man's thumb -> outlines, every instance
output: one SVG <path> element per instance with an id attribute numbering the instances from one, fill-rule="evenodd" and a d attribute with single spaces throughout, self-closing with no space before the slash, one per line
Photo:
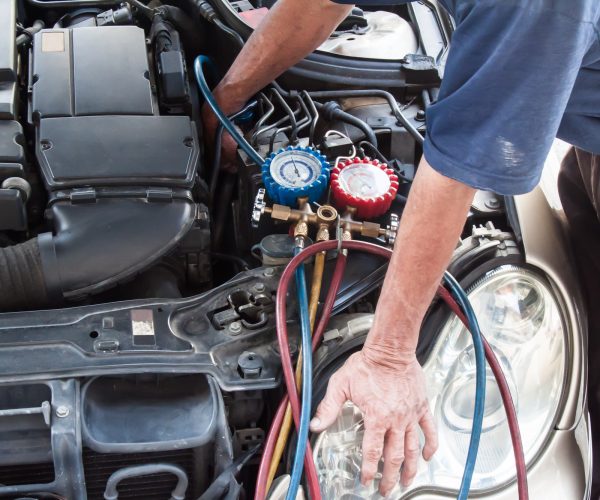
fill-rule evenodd
<path id="1" fill-rule="evenodd" d="M 335 384 L 330 382 L 326 395 L 319 405 L 314 417 L 311 421 L 310 428 L 312 432 L 321 432 L 334 423 L 343 405 L 347 399 L 343 390 L 338 387 L 334 387 Z"/>

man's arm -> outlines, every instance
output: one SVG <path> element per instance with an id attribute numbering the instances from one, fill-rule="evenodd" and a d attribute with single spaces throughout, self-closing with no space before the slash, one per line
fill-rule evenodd
<path id="1" fill-rule="evenodd" d="M 215 97 L 227 115 L 238 111 L 257 92 L 318 47 L 348 14 L 353 6 L 336 4 L 328 0 L 279 0 L 254 32 L 224 77 L 215 90 Z"/>

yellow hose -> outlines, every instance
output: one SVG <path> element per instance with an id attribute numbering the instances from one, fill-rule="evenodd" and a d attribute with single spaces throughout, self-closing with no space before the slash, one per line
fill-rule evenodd
<path id="1" fill-rule="evenodd" d="M 292 423 L 292 417 L 291 406 L 288 402 L 278 438 L 275 446 L 268 473 L 266 491 L 269 491 L 274 478 L 290 434 Z M 325 252 L 321 252 L 316 255 L 314 265 L 309 306 L 309 312 L 311 332 L 313 332 L 321 289 L 323 273 L 325 261 Z M 300 349 L 295 372 L 295 378 L 298 391 L 300 391 L 302 382 L 302 352 Z"/>

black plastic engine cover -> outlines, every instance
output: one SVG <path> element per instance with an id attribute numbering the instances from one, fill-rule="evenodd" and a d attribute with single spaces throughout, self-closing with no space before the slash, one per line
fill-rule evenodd
<path id="1" fill-rule="evenodd" d="M 47 185 L 53 190 L 67 187 L 107 185 L 156 185 L 174 187 L 192 187 L 199 153 L 196 128 L 187 116 L 123 116 L 111 115 L 49 118 L 41 120 L 38 132 L 37 155 Z"/>
<path id="2" fill-rule="evenodd" d="M 147 186 L 192 187 L 199 154 L 199 146 L 195 127 L 188 116 L 158 116 L 152 92 L 144 32 L 134 25 L 43 30 L 34 36 L 31 114 L 37 126 L 36 153 L 47 187 L 52 190 L 83 186 L 134 185 Z"/>
<path id="3" fill-rule="evenodd" d="M 43 30 L 35 35 L 33 45 L 32 112 L 39 120 L 48 117 L 115 114 L 124 115 L 154 115 L 144 32 L 136 26 L 111 26 L 106 27 L 83 27 L 71 29 L 61 29 Z"/>

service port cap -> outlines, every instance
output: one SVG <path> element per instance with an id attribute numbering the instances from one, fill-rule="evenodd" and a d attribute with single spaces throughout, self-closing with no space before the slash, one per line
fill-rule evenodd
<path id="1" fill-rule="evenodd" d="M 361 159 L 357 157 L 339 163 L 331 172 L 331 191 L 334 204 L 338 210 L 343 211 L 348 207 L 355 207 L 357 217 L 364 219 L 371 219 L 383 215 L 389 210 L 396 195 L 399 184 L 397 175 L 387 165 L 368 158 Z"/>
<path id="2" fill-rule="evenodd" d="M 298 198 L 307 197 L 310 202 L 316 202 L 321 198 L 327 188 L 330 175 L 330 166 L 324 156 L 318 151 L 309 147 L 290 146 L 270 155 L 262 166 L 262 177 L 267 193 L 273 202 L 292 207 L 296 207 Z"/>

